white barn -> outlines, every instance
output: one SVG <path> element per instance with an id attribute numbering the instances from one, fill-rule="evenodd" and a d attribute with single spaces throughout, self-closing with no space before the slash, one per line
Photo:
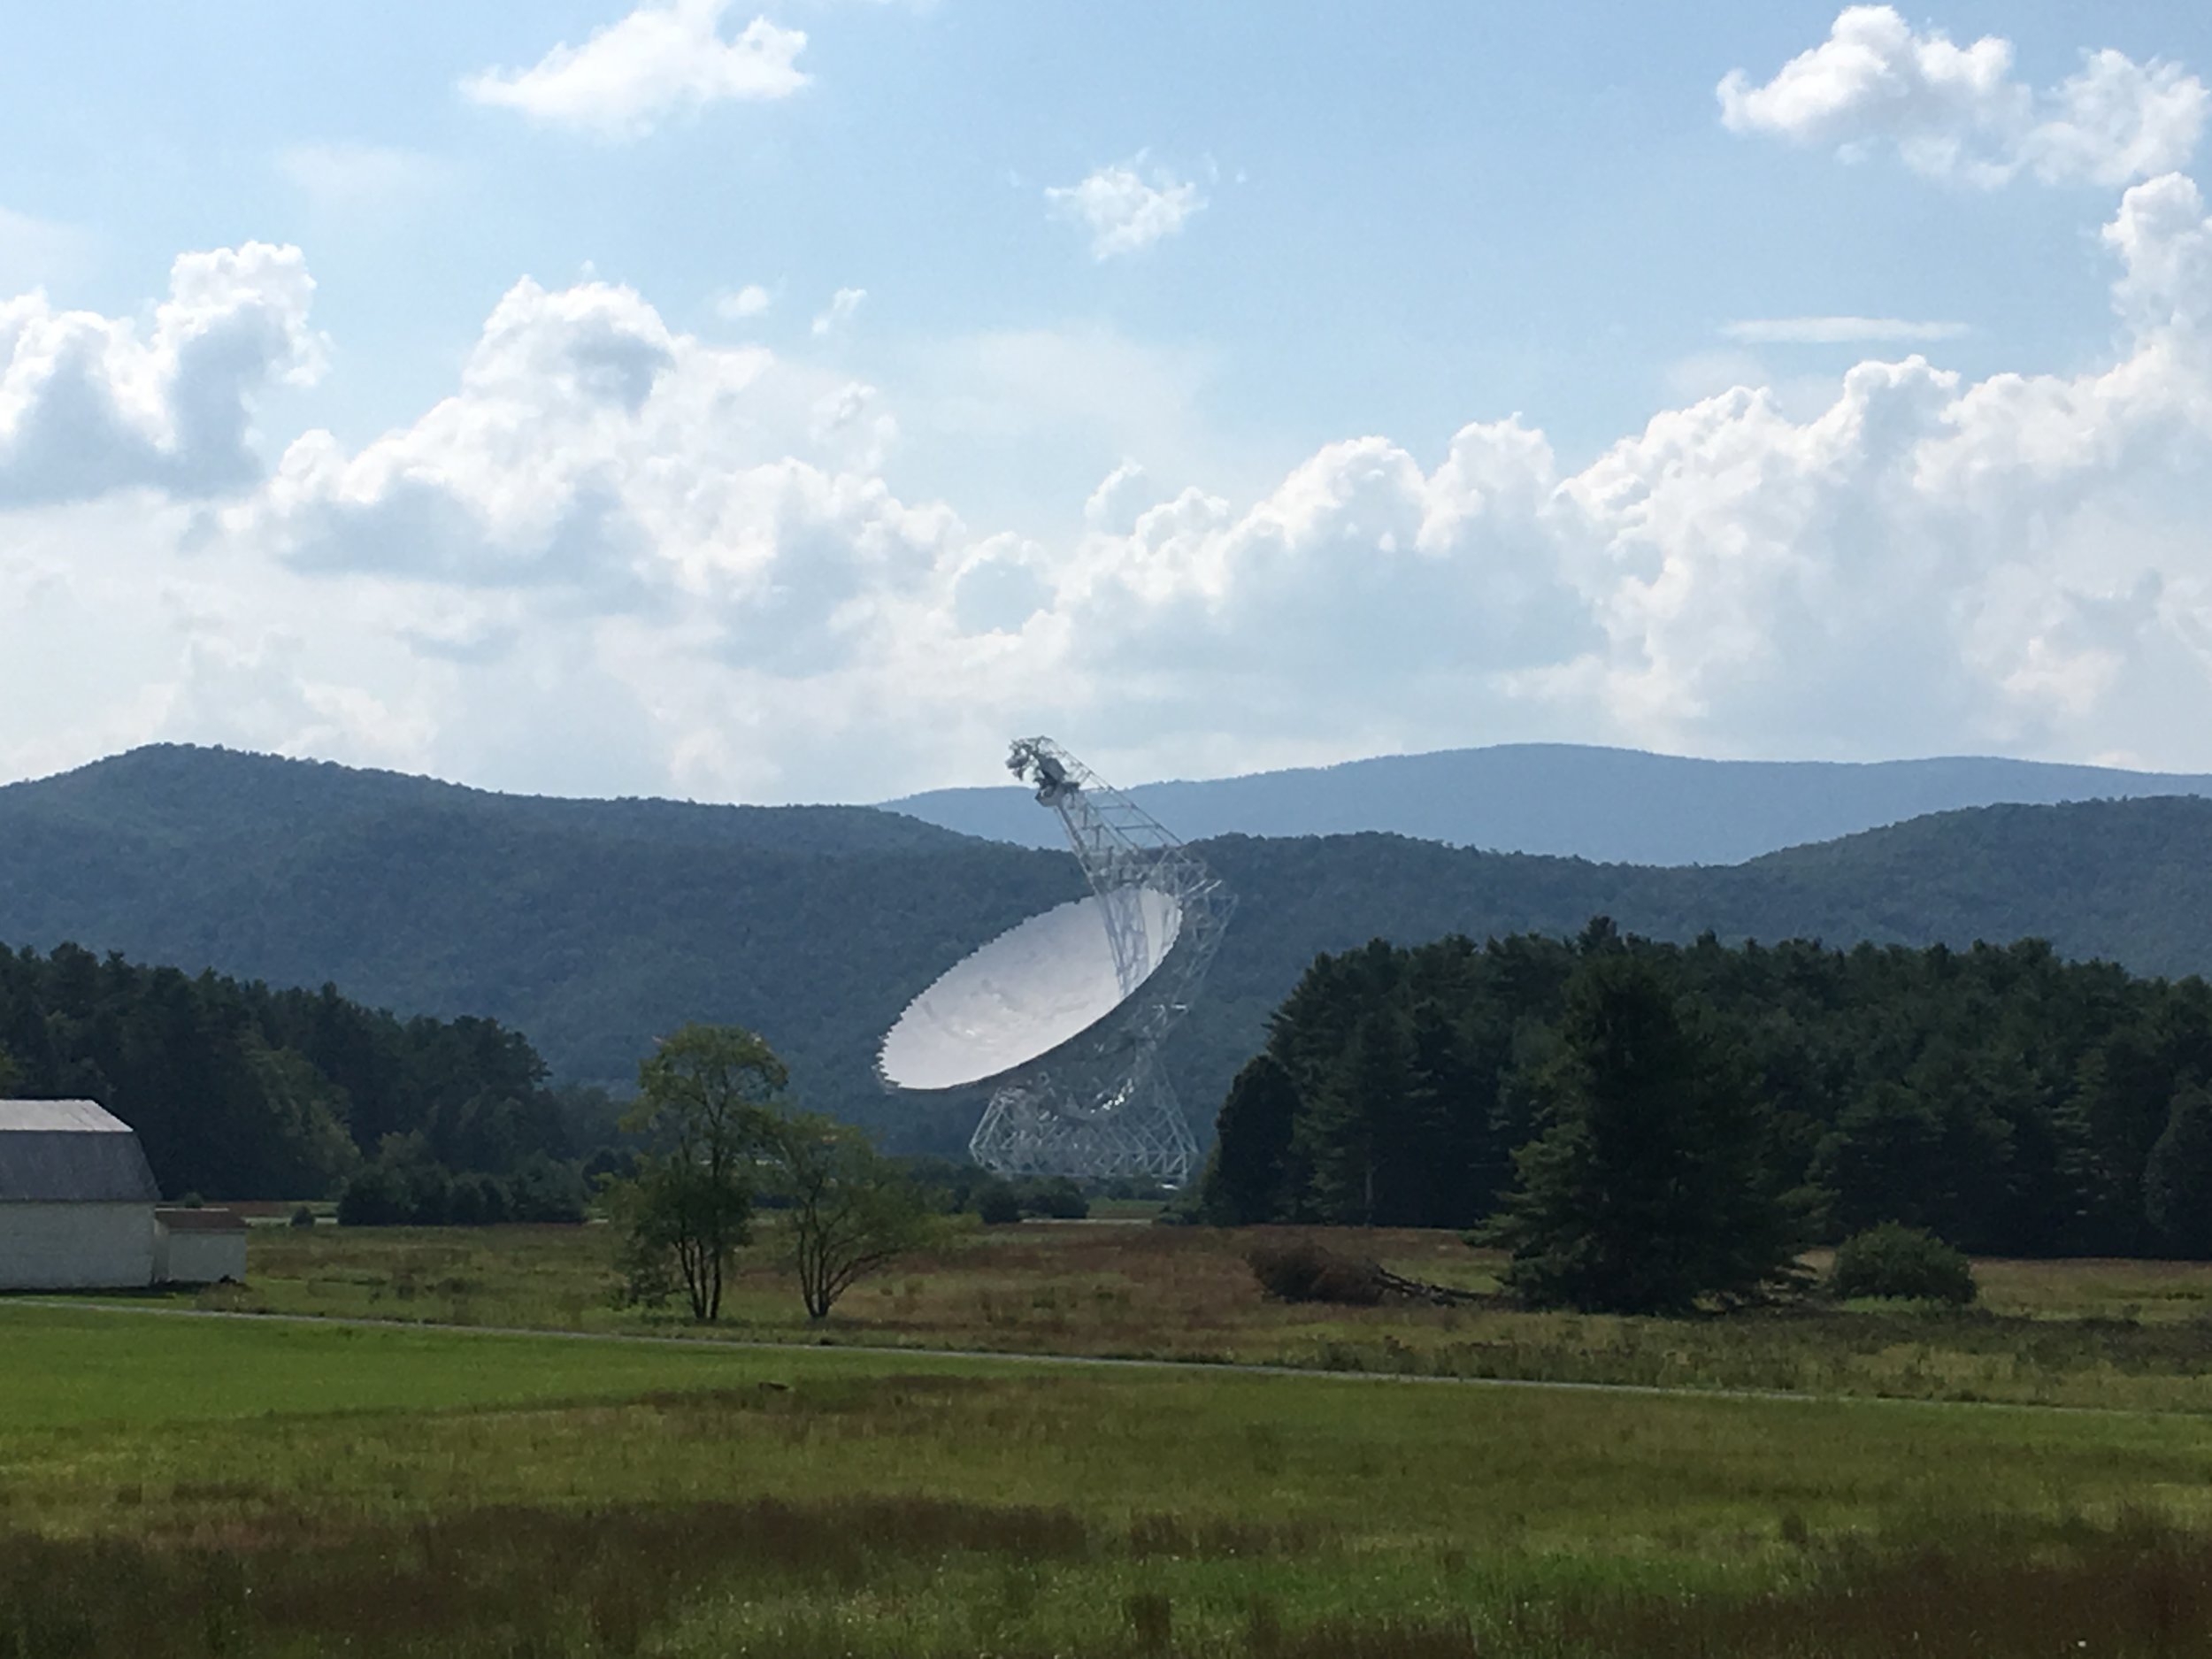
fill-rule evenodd
<path id="1" fill-rule="evenodd" d="M 28 1102 L 0 1100 L 0 1290 L 117 1288 L 147 1286 L 155 1278 L 157 1184 L 134 1131 L 97 1105 L 87 1101 Z"/>
<path id="2" fill-rule="evenodd" d="M 245 1280 L 249 1223 L 224 1209 L 161 1208 L 154 1210 L 155 1238 L 153 1276 L 157 1284 L 202 1285 Z"/>

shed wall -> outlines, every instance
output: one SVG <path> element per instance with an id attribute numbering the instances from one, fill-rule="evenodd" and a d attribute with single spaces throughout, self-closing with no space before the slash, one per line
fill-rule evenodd
<path id="1" fill-rule="evenodd" d="M 0 1202 L 0 1289 L 73 1289 L 142 1287 L 153 1282 L 154 1225 L 150 1206 L 145 1204 Z"/>
<path id="2" fill-rule="evenodd" d="M 227 1279 L 245 1280 L 248 1233 L 244 1231 L 173 1231 L 162 1227 L 158 1237 L 156 1273 L 159 1282 L 184 1284 L 212 1284 Z"/>

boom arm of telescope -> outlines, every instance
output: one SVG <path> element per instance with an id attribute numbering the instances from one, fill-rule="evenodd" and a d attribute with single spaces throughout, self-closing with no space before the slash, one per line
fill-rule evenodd
<path id="1" fill-rule="evenodd" d="M 1156 959 L 1148 948 L 1144 909 L 1136 898 L 1146 887 L 1170 896 L 1178 905 L 1181 923 L 1170 956 L 1152 979 L 1122 1038 L 1138 1047 L 1154 1046 L 1187 1009 L 1216 951 L 1234 900 L 1206 864 L 1128 796 L 1109 785 L 1048 738 L 1018 739 L 1012 746 L 1007 766 L 1016 776 L 1036 783 L 1036 799 L 1058 815 L 1077 859 L 1104 913 L 1117 973 L 1125 996 L 1136 990 Z"/>

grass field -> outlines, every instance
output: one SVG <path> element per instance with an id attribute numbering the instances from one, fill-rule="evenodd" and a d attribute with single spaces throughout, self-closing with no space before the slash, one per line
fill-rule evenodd
<path id="1" fill-rule="evenodd" d="M 1553 1655 L 2203 1655 L 2212 1645 L 2212 1423 L 2186 1416 L 1870 1402 L 1743 1400 L 1179 1371 L 1082 1371 L 1029 1363 L 183 1317 L 127 1307 L 83 1311 L 0 1303 L 0 1655 L 663 1655 L 1431 1656 Z"/>
<path id="2" fill-rule="evenodd" d="M 855 1290 L 824 1326 L 809 1324 L 766 1240 L 742 1269 L 727 1301 L 723 1333 L 765 1340 L 1274 1363 L 1312 1369 L 2212 1412 L 2212 1266 L 2139 1262 L 1981 1263 L 1984 1307 L 1963 1315 L 1874 1308 L 1783 1311 L 1696 1322 L 1537 1315 L 1505 1307 L 1338 1309 L 1285 1306 L 1263 1299 L 1243 1259 L 1257 1234 L 1091 1223 L 985 1230 Z M 302 1230 L 257 1228 L 251 1241 L 250 1286 L 210 1293 L 210 1302 L 245 1310 L 584 1332 L 690 1332 L 687 1322 L 613 1308 L 605 1229 Z M 1336 1236 L 1334 1248 L 1370 1250 L 1402 1273 L 1475 1289 L 1494 1288 L 1498 1261 L 1442 1233 L 1382 1232 Z"/>

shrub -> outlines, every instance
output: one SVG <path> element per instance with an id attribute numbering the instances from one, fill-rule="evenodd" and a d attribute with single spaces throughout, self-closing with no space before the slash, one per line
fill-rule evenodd
<path id="1" fill-rule="evenodd" d="M 994 1173 L 971 1162 L 929 1155 L 911 1155 L 895 1157 L 910 1182 L 925 1194 L 932 1208 L 946 1216 L 975 1212 L 981 1192 L 1002 1182 Z"/>
<path id="2" fill-rule="evenodd" d="M 1071 1179 L 1059 1177 L 1029 1182 L 1018 1191 L 1023 1213 L 1064 1220 L 1083 1219 L 1089 1215 L 1089 1201 Z"/>
<path id="3" fill-rule="evenodd" d="M 1385 1288 L 1379 1270 L 1372 1263 L 1347 1258 L 1308 1240 L 1291 1244 L 1257 1246 L 1247 1255 L 1248 1263 L 1264 1292 L 1280 1301 L 1298 1302 L 1319 1302 L 1357 1306 L 1371 1306 L 1380 1302 Z"/>
<path id="4" fill-rule="evenodd" d="M 1123 1176 L 1107 1179 L 1099 1188 L 1099 1196 L 1114 1200 L 1153 1201 L 1172 1196 L 1171 1190 L 1164 1186 L 1158 1179 L 1148 1176 Z"/>
<path id="5" fill-rule="evenodd" d="M 401 1179 L 406 1199 L 405 1225 L 433 1226 L 446 1225 L 452 1217 L 453 1179 L 450 1171 L 442 1164 L 431 1163 L 403 1168 Z"/>
<path id="6" fill-rule="evenodd" d="M 289 1219 L 289 1226 L 296 1228 L 313 1228 L 317 1224 L 314 1213 L 309 1206 L 303 1204 L 296 1208 Z"/>
<path id="7" fill-rule="evenodd" d="M 381 1163 L 365 1166 L 348 1181 L 337 1202 L 337 1219 L 342 1226 L 403 1225 L 411 1218 L 410 1195 L 396 1171 Z"/>
<path id="8" fill-rule="evenodd" d="M 1876 1297 L 1935 1301 L 1962 1306 L 1974 1302 L 1978 1292 L 1968 1257 L 1928 1231 L 1888 1222 L 1855 1234 L 1839 1247 L 1825 1287 L 1837 1299 Z"/>
<path id="9" fill-rule="evenodd" d="M 1019 1196 L 1010 1186 L 1002 1182 L 995 1182 L 977 1190 L 974 1207 L 981 1221 L 987 1225 L 1009 1225 L 1021 1220 L 1024 1211 Z"/>
<path id="10" fill-rule="evenodd" d="M 588 1190 L 595 1191 L 609 1179 L 620 1179 L 634 1173 L 637 1159 L 634 1148 L 602 1147 L 595 1150 L 583 1163 L 580 1172 Z"/>
<path id="11" fill-rule="evenodd" d="M 470 1173 L 456 1177 L 449 1188 L 450 1199 L 448 1219 L 456 1225 L 480 1225 L 495 1224 L 505 1219 L 510 1205 L 510 1195 L 505 1184 L 483 1173 Z"/>
<path id="12" fill-rule="evenodd" d="M 503 1187 L 503 1219 L 537 1224 L 582 1225 L 588 1217 L 588 1188 L 577 1166 L 536 1153 L 526 1160 Z"/>

